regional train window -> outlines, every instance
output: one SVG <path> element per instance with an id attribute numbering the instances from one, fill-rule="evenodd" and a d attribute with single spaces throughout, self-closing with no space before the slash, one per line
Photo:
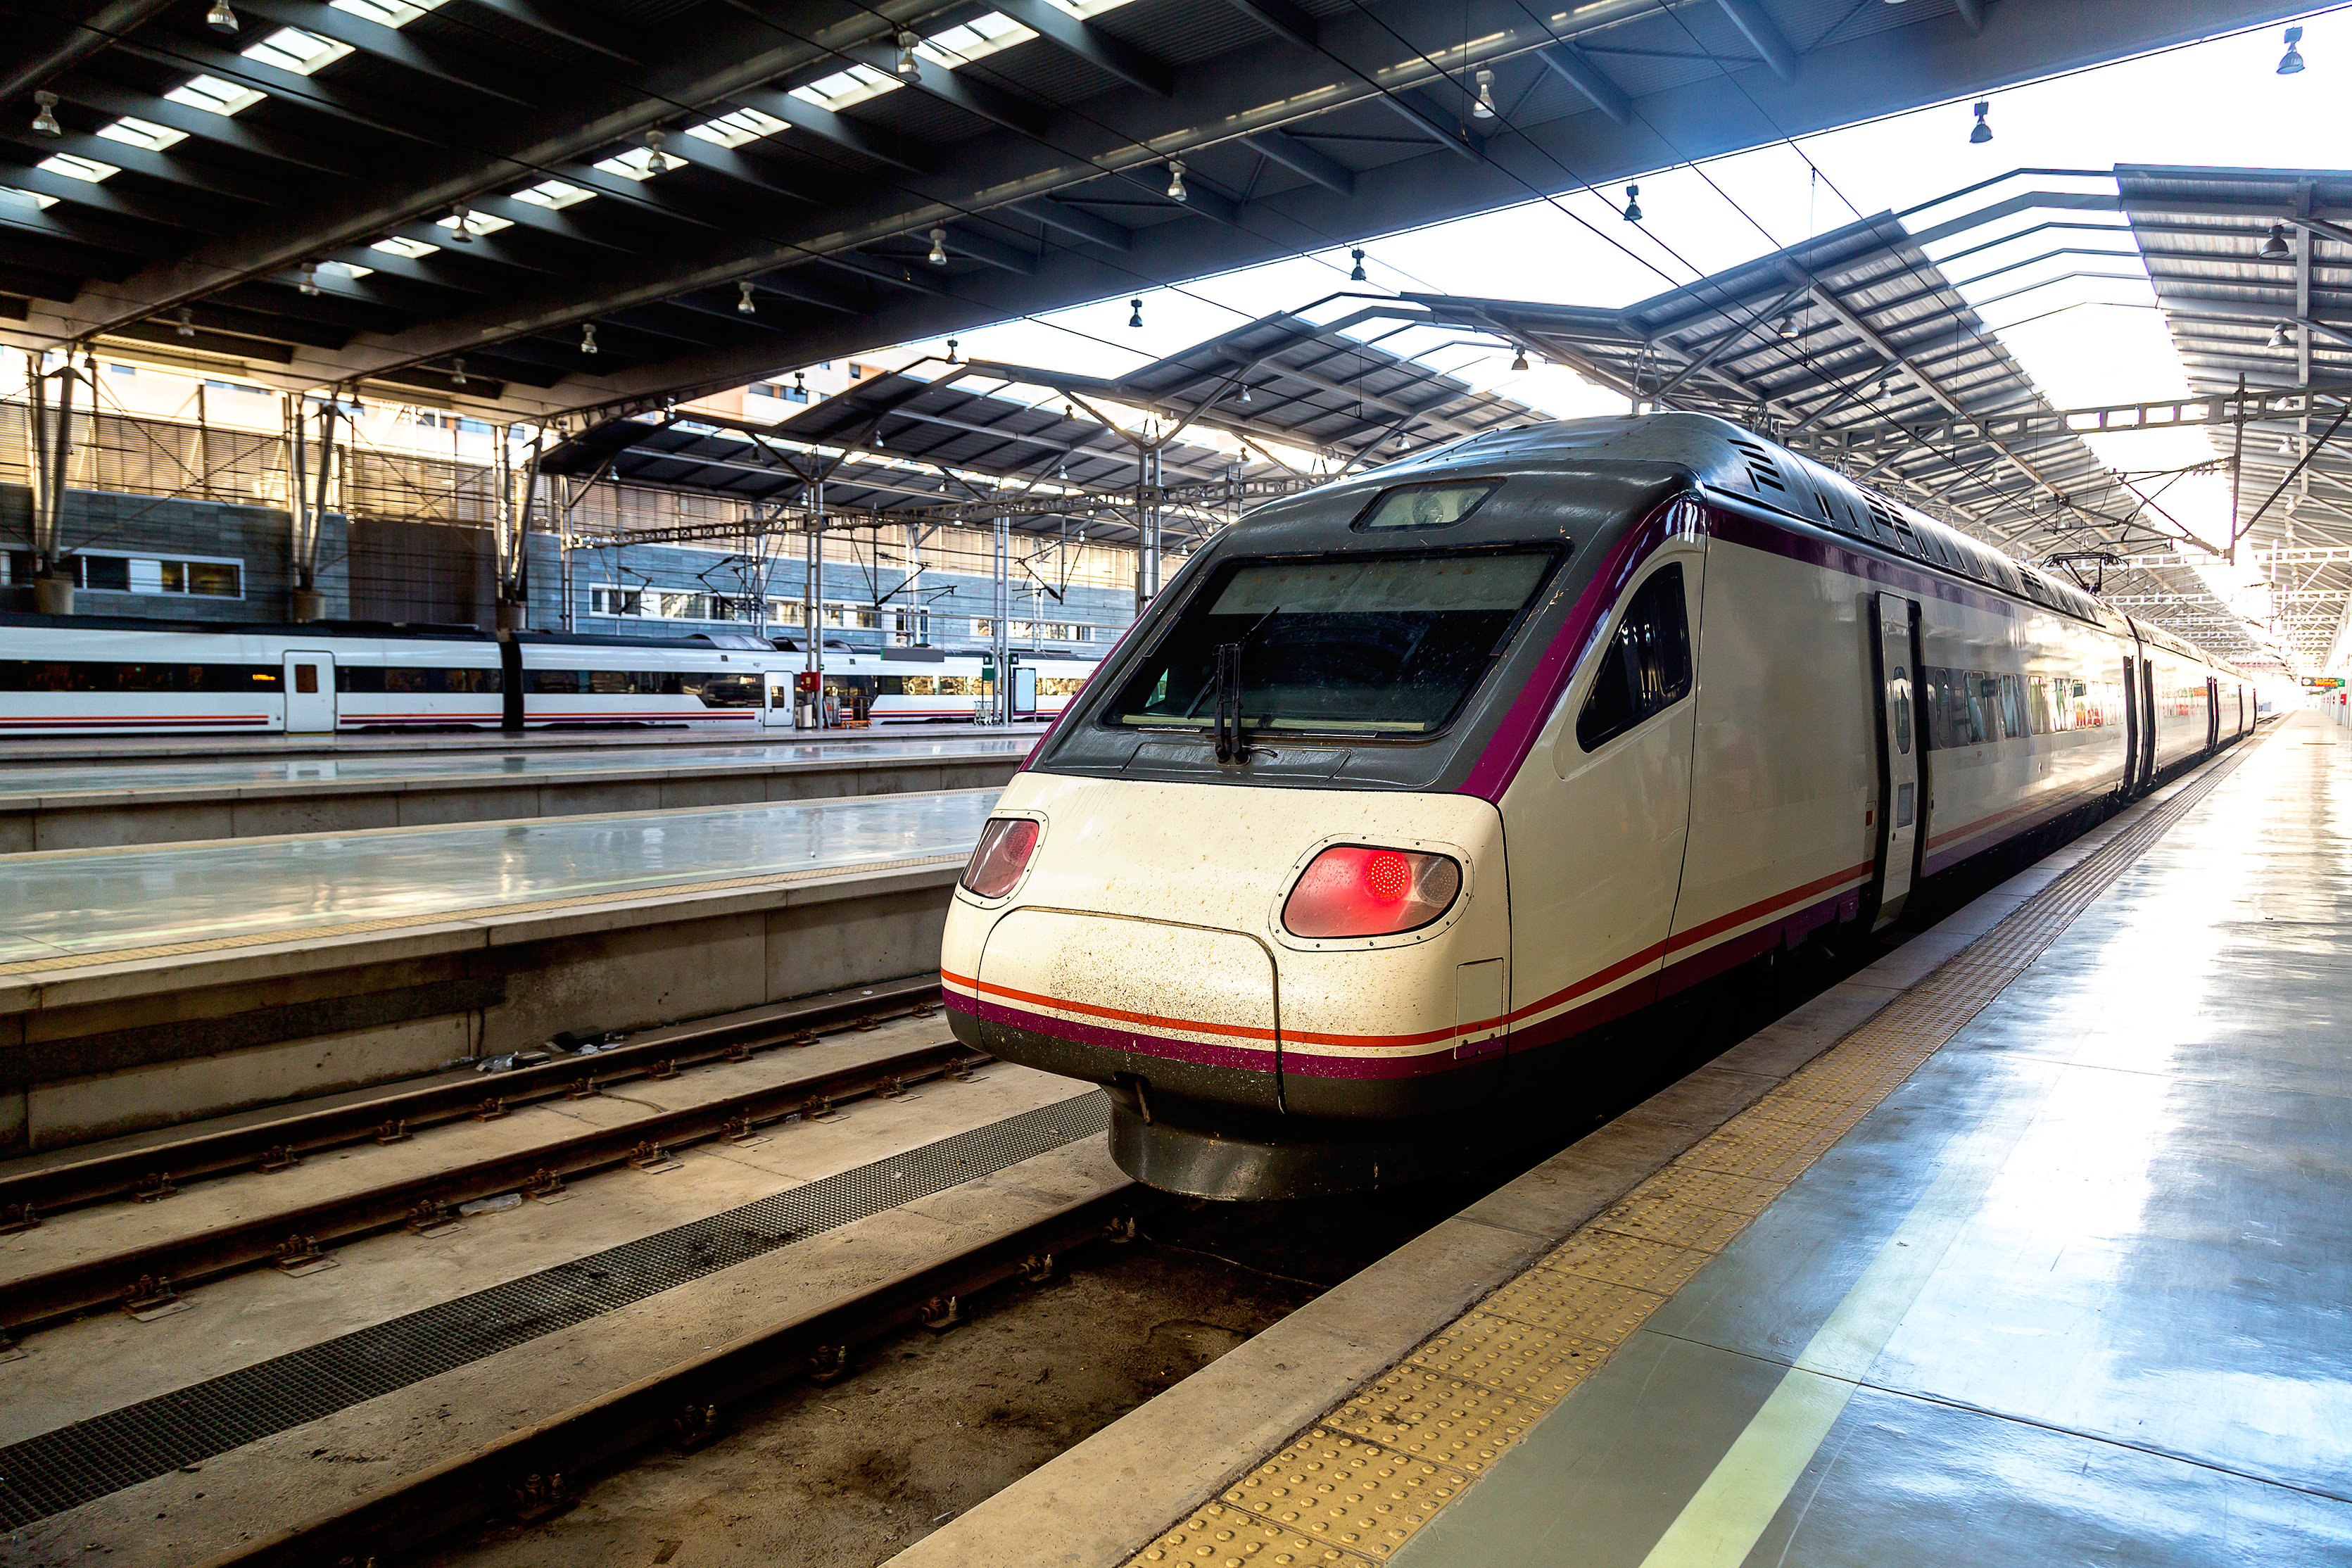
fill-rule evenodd
<path id="1" fill-rule="evenodd" d="M 1692 673 L 1684 586 L 1679 564 L 1670 564 L 1654 573 L 1634 595 L 1601 662 L 1576 724 L 1579 745 L 1588 752 L 1684 698 L 1691 688 Z"/>
<path id="2" fill-rule="evenodd" d="M 353 694 L 494 694 L 501 689 L 501 670 L 492 667 L 371 667 L 339 664 L 336 670 L 337 690 Z"/>
<path id="3" fill-rule="evenodd" d="M 275 691 L 282 686 L 282 671 L 276 666 L 48 660 L 0 660 L 0 690 L 43 692 L 205 692 Z"/>
<path id="4" fill-rule="evenodd" d="M 1500 479 L 1468 483 L 1443 482 L 1398 487 L 1381 492 L 1351 526 L 1358 530 L 1446 527 L 1465 520 L 1500 486 Z"/>
<path id="5" fill-rule="evenodd" d="M 1193 594 L 1109 704 L 1103 721 L 1128 727 L 1207 730 L 1223 704 L 1237 702 L 1244 729 L 1412 738 L 1440 730 L 1503 648 L 1559 555 L 1542 549 L 1454 553 L 1358 553 L 1232 563 Z M 1227 650 L 1225 689 L 1219 691 L 1220 650 Z"/>

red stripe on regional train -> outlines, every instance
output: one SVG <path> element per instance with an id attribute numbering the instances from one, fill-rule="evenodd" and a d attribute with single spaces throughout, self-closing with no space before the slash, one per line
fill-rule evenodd
<path id="1" fill-rule="evenodd" d="M 0 727 L 69 727 L 83 728 L 103 725 L 176 725 L 268 724 L 273 721 L 267 715 L 173 715 L 170 716 L 97 716 L 43 718 L 0 718 Z"/>

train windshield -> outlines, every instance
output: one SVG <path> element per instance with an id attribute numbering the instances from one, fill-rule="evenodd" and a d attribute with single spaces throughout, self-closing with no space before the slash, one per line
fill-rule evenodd
<path id="1" fill-rule="evenodd" d="M 1229 710 L 1243 729 L 1410 737 L 1441 730 L 1505 643 L 1549 574 L 1558 552 L 1545 549 L 1474 552 L 1349 554 L 1307 559 L 1234 562 L 1194 594 L 1104 715 L 1108 723 L 1143 728 L 1209 728 Z"/>

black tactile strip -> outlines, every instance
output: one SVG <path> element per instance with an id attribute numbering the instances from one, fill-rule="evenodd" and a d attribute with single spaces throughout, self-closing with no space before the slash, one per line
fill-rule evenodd
<path id="1" fill-rule="evenodd" d="M 1108 1100 L 1096 1092 L 1057 1102 L 523 1278 L 481 1290 L 0 1448 L 0 1529 L 13 1529 L 509 1349 L 793 1243 L 994 1172 L 1108 1130 Z"/>

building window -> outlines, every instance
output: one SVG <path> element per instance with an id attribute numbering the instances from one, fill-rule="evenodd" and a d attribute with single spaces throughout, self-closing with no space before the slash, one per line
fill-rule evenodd
<path id="1" fill-rule="evenodd" d="M 89 592 L 180 595 L 235 599 L 242 597 L 242 563 L 235 560 L 191 558 L 158 559 L 108 552 L 79 552 L 67 560 L 74 586 Z M 29 552 L 11 552 L 7 557 L 9 582 L 22 584 L 33 581 L 33 559 Z"/>

